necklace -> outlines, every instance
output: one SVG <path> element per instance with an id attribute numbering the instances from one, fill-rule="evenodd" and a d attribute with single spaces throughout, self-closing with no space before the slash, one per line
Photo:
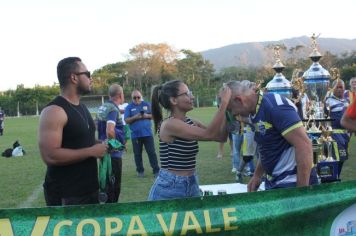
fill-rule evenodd
<path id="1" fill-rule="evenodd" d="M 84 109 L 80 103 L 79 106 L 80 107 L 82 112 L 83 112 L 84 116 L 82 114 L 76 107 L 69 102 L 69 103 L 73 110 L 74 110 L 79 114 L 81 118 L 86 124 L 88 129 L 89 129 L 89 124 L 87 115 Z"/>

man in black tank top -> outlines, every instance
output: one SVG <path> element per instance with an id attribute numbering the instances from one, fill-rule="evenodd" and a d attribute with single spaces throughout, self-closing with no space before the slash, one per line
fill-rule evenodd
<path id="1" fill-rule="evenodd" d="M 80 103 L 80 96 L 90 92 L 92 80 L 90 77 L 90 73 L 79 57 L 69 57 L 62 60 L 58 63 L 57 72 L 59 82 L 61 90 L 61 94 L 52 101 L 42 110 L 39 125 L 39 147 L 42 158 L 47 166 L 47 170 L 45 180 L 43 185 L 45 198 L 47 206 L 90 204 L 98 203 L 98 181 L 97 158 L 102 158 L 107 148 L 105 144 L 97 143 L 95 139 L 95 125 L 90 113 L 84 104 Z"/>

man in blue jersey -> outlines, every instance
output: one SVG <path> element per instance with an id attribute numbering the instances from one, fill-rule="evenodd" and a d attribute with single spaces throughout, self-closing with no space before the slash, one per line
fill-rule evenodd
<path id="1" fill-rule="evenodd" d="M 257 142 L 260 155 L 254 174 L 248 185 L 248 191 L 256 191 L 260 185 L 263 174 L 266 174 L 265 188 L 268 189 L 305 186 L 318 183 L 315 168 L 312 168 L 313 163 L 311 142 L 307 135 L 296 109 L 295 105 L 288 99 L 277 94 L 268 93 L 264 94 L 255 91 L 255 83 L 246 80 L 242 81 L 231 81 L 226 85 L 231 89 L 232 94 L 228 108 L 234 116 L 239 115 L 251 118 L 251 122 L 255 127 L 255 141 Z"/>
<path id="2" fill-rule="evenodd" d="M 139 177 L 144 177 L 144 170 L 142 158 L 142 149 L 144 144 L 149 160 L 150 164 L 152 168 L 154 176 L 158 175 L 159 169 L 156 153 L 154 146 L 154 141 L 151 126 L 151 121 L 152 117 L 151 112 L 151 104 L 147 102 L 142 100 L 142 94 L 137 90 L 132 91 L 132 101 L 125 109 L 125 122 L 129 125 L 131 132 L 131 138 L 133 149 L 137 173 Z"/>
<path id="3" fill-rule="evenodd" d="M 123 90 L 121 86 L 117 84 L 112 84 L 109 89 L 109 101 L 100 106 L 97 115 L 97 122 L 98 136 L 99 140 L 103 141 L 107 139 L 115 139 L 124 145 L 126 141 L 125 136 L 124 125 L 122 121 L 119 106 L 121 104 L 124 102 L 124 95 Z M 119 197 L 121 190 L 122 164 L 122 160 L 123 150 L 118 150 L 110 152 L 111 158 L 112 172 L 114 177 L 113 182 L 107 190 L 107 194 L 108 198 L 107 203 L 113 203 L 118 202 Z"/>
<path id="4" fill-rule="evenodd" d="M 333 131 L 331 136 L 333 140 L 335 140 L 333 151 L 333 157 L 335 160 L 339 160 L 338 167 L 338 171 L 339 171 L 338 175 L 339 179 L 344 162 L 348 159 L 348 148 L 350 139 L 350 135 L 348 131 L 344 128 L 340 122 L 344 113 L 349 105 L 348 101 L 343 96 L 345 88 L 345 84 L 342 80 L 338 79 L 333 82 L 332 87 L 333 89 L 330 97 L 327 97 L 325 101 L 325 113 L 332 119 L 331 126 Z"/>

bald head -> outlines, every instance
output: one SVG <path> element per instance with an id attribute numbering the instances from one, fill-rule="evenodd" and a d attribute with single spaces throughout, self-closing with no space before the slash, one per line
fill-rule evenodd
<path id="1" fill-rule="evenodd" d="M 112 84 L 109 88 L 109 95 L 111 98 L 119 95 L 123 94 L 123 90 L 121 86 L 118 84 Z"/>

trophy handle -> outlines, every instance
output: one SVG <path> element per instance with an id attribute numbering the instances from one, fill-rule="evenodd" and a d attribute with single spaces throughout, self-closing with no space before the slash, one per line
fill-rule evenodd
<path id="1" fill-rule="evenodd" d="M 298 103 L 303 98 L 305 91 L 304 85 L 304 81 L 302 77 L 298 76 L 303 72 L 301 69 L 298 68 L 294 70 L 293 73 L 291 82 L 292 88 L 299 91 L 299 93 L 297 97 L 293 99 L 294 103 Z"/>

